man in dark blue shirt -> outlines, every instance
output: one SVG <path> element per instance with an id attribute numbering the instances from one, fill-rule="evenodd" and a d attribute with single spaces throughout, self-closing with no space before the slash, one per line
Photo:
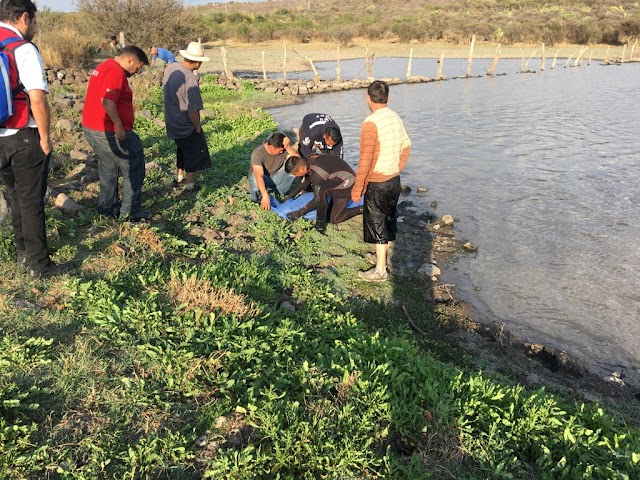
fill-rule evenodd
<path id="1" fill-rule="evenodd" d="M 340 158 L 343 159 L 343 143 L 340 129 L 335 121 L 329 115 L 321 113 L 312 113 L 304 116 L 301 127 L 299 129 L 299 145 L 298 149 L 301 156 L 307 159 L 311 159 L 319 154 L 334 153 Z"/>

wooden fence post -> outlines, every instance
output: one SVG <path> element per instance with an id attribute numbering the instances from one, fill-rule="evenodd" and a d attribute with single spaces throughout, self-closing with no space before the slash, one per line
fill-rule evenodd
<path id="1" fill-rule="evenodd" d="M 542 48 L 541 53 L 541 64 L 540 71 L 544 71 L 545 69 L 545 45 L 543 42 L 541 48 Z"/>
<path id="2" fill-rule="evenodd" d="M 622 54 L 620 59 L 620 63 L 624 63 L 624 58 L 626 50 L 626 45 L 627 47 L 626 43 L 623 47 L 623 49 Z"/>
<path id="3" fill-rule="evenodd" d="M 496 49 L 493 60 L 488 71 L 487 70 L 487 75 L 493 76 L 499 60 L 501 44 L 500 43 Z"/>
<path id="4" fill-rule="evenodd" d="M 341 79 L 340 60 L 340 47 L 338 44 L 337 49 L 337 54 L 336 73 L 336 81 L 338 81 L 338 83 Z"/>
<path id="5" fill-rule="evenodd" d="M 638 39 L 636 39 L 632 48 L 631 53 L 629 59 L 631 61 L 633 61 L 634 55 L 635 50 L 638 42 Z"/>
<path id="6" fill-rule="evenodd" d="M 571 60 L 572 60 L 573 55 L 571 54 L 570 54 L 564 66 L 565 69 L 568 65 L 569 65 Z"/>
<path id="7" fill-rule="evenodd" d="M 368 45 L 366 48 L 366 61 L 365 61 L 367 73 L 367 79 L 372 78 L 372 67 L 374 62 L 375 52 L 370 53 L 369 55 Z"/>
<path id="8" fill-rule="evenodd" d="M 227 80 L 233 80 L 234 76 L 228 65 L 227 57 L 227 53 L 225 47 L 221 46 L 220 49 L 222 55 L 223 65 L 224 71 L 227 78 Z"/>
<path id="9" fill-rule="evenodd" d="M 409 59 L 408 63 L 406 76 L 407 78 L 411 77 L 412 62 L 413 52 L 413 48 L 411 48 L 410 51 Z"/>
<path id="10" fill-rule="evenodd" d="M 534 50 L 528 59 L 524 67 L 525 71 L 529 72 L 528 66 L 531 60 L 535 54 L 536 54 L 537 50 Z"/>
<path id="11" fill-rule="evenodd" d="M 610 47 L 609 45 L 606 50 L 605 55 L 603 61 L 603 63 L 607 64 L 608 62 L 608 58 Z"/>
<path id="12" fill-rule="evenodd" d="M 287 55 L 286 41 L 287 40 L 283 39 L 283 47 L 284 51 L 283 62 L 283 79 L 286 83 L 287 69 L 286 71 Z"/>
<path id="13" fill-rule="evenodd" d="M 443 78 L 442 74 L 443 68 L 444 57 L 444 53 L 441 53 L 441 55 L 439 61 L 436 78 L 438 80 L 442 80 Z"/>
<path id="14" fill-rule="evenodd" d="M 320 75 L 315 66 L 312 59 L 310 57 L 300 54 L 294 47 L 293 51 L 297 54 L 304 58 L 304 59 L 308 64 L 312 71 L 314 75 L 314 82 L 317 86 L 320 82 Z"/>
<path id="15" fill-rule="evenodd" d="M 593 52 L 593 48 L 592 50 L 591 48 L 590 53 L 588 60 L 588 66 L 592 65 L 591 64 Z"/>
<path id="16" fill-rule="evenodd" d="M 558 53 L 559 55 L 559 51 L 558 49 L 554 55 L 553 61 L 551 67 L 551 69 L 555 69 L 557 59 Z"/>
<path id="17" fill-rule="evenodd" d="M 123 31 L 119 32 L 119 42 L 121 46 L 121 47 L 125 47 L 126 45 L 125 35 Z"/>
<path id="18" fill-rule="evenodd" d="M 581 66 L 582 61 L 585 54 L 588 49 L 588 47 L 583 47 L 580 51 L 574 63 L 573 67 Z"/>
<path id="19" fill-rule="evenodd" d="M 262 62 L 263 76 L 263 80 L 267 80 L 266 68 L 265 63 L 265 51 L 262 51 Z"/>
<path id="20" fill-rule="evenodd" d="M 473 58 L 473 53 L 476 39 L 475 35 L 472 35 L 472 36 L 469 53 L 468 58 L 467 67 L 467 71 L 466 76 L 467 78 L 471 76 L 471 70 Z"/>

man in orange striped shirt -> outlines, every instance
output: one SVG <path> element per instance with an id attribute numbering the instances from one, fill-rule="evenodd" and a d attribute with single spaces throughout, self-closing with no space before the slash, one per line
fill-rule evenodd
<path id="1" fill-rule="evenodd" d="M 363 122 L 360 139 L 360 157 L 355 182 L 353 186 L 351 197 L 354 202 L 358 202 L 365 193 L 363 226 L 364 242 L 376 245 L 376 265 L 369 270 L 357 273 L 364 281 L 386 281 L 389 277 L 386 262 L 390 243 L 396 239 L 397 225 L 396 210 L 400 192 L 400 172 L 404 169 L 410 153 L 411 143 L 400 117 L 388 107 L 389 87 L 384 81 L 374 81 L 367 89 L 367 102 L 371 113 Z"/>

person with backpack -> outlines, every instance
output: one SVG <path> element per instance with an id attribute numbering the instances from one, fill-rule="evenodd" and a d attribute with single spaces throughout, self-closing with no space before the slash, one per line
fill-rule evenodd
<path id="1" fill-rule="evenodd" d="M 36 30 L 36 5 L 30 0 L 0 0 L 0 44 L 2 48 L 1 56 L 5 56 L 3 63 L 8 73 L 9 85 L 4 82 L 0 85 L 12 100 L 4 104 L 13 106 L 0 112 L 0 176 L 5 184 L 10 201 L 12 222 L 17 253 L 17 266 L 26 268 L 31 278 L 46 278 L 64 273 L 68 268 L 64 265 L 57 265 L 50 259 L 46 235 L 44 199 L 46 191 L 50 158 L 53 148 L 50 136 L 50 109 L 47 99 L 48 87 L 42 59 L 37 49 L 31 42 Z"/>

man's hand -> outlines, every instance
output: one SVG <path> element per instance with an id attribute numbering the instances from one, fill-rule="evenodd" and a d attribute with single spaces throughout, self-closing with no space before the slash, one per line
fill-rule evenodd
<path id="1" fill-rule="evenodd" d="M 356 203 L 360 202 L 362 195 L 361 193 L 356 193 L 356 192 L 352 190 L 351 196 L 351 200 L 355 203 Z"/>
<path id="2" fill-rule="evenodd" d="M 302 214 L 300 210 L 295 210 L 297 211 L 294 211 L 287 213 L 287 217 L 291 220 L 294 220 L 299 218 L 303 215 Z"/>
<path id="3" fill-rule="evenodd" d="M 285 148 L 286 150 L 291 144 L 290 140 L 285 134 L 283 141 L 283 145 Z"/>
<path id="4" fill-rule="evenodd" d="M 116 125 L 115 135 L 117 140 L 122 143 L 126 138 L 126 133 L 122 125 Z"/>
<path id="5" fill-rule="evenodd" d="M 52 143 L 50 139 L 42 139 L 41 137 L 40 141 L 40 145 L 43 152 L 46 156 L 50 155 L 52 153 L 53 149 Z"/>
<path id="6" fill-rule="evenodd" d="M 268 195 L 263 195 L 260 202 L 260 205 L 263 210 L 270 210 L 270 199 Z"/>

